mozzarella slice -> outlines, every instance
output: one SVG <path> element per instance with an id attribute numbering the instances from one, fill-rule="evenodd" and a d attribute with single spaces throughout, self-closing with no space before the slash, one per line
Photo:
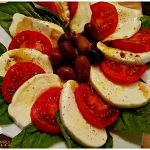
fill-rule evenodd
<path id="1" fill-rule="evenodd" d="M 141 78 L 142 80 L 150 86 L 150 69 L 148 69 L 143 75 Z"/>
<path id="2" fill-rule="evenodd" d="M 118 14 L 118 24 L 114 33 L 109 36 L 103 40 L 103 42 L 105 41 L 109 41 L 119 39 L 125 39 L 129 38 L 135 34 L 139 30 L 141 26 L 141 22 L 140 20 L 141 16 L 141 12 L 137 10 L 125 7 L 120 5 L 116 3 L 110 3 L 112 4 L 116 7 Z"/>
<path id="3" fill-rule="evenodd" d="M 32 49 L 24 48 L 20 48 L 22 49 L 17 49 L 5 52 L 2 56 L 1 54 L 0 61 L 0 76 L 3 76 L 4 77 L 9 68 L 13 65 L 18 62 L 32 62 L 38 65 L 47 73 L 53 73 L 53 69 L 52 68 L 51 63 L 48 56 L 44 54 L 39 51 Z"/>
<path id="4" fill-rule="evenodd" d="M 87 147 L 99 147 L 103 145 L 106 142 L 107 138 L 107 134 L 105 130 L 106 129 L 98 129 L 92 126 L 88 123 L 86 121 L 82 116 L 79 110 L 75 100 L 74 92 L 75 90 L 78 86 L 77 82 L 70 80 L 64 84 L 60 99 L 60 106 L 59 104 L 60 112 L 60 116 L 63 124 L 66 129 L 74 139 L 75 140 L 79 143 Z"/>
<path id="5" fill-rule="evenodd" d="M 79 1 L 77 10 L 73 18 L 70 22 L 69 27 L 72 32 L 78 33 L 82 33 L 84 30 L 84 25 L 89 22 L 91 21 L 92 11 L 91 11 L 89 2 L 80 2 Z"/>
<path id="6" fill-rule="evenodd" d="M 26 126 L 31 123 L 30 113 L 31 111 L 32 106 L 39 96 L 41 95 L 51 87 L 62 87 L 62 84 L 60 79 L 57 75 L 53 74 L 40 74 L 33 77 L 27 81 L 18 89 L 14 95 L 11 103 L 8 108 L 8 112 L 10 116 L 11 116 L 18 126 L 22 128 Z"/>
<path id="7" fill-rule="evenodd" d="M 96 67 L 92 66 L 91 68 L 90 77 L 90 81 L 92 85 L 99 95 L 103 97 L 104 100 L 112 105 L 122 108 L 133 108 L 140 107 L 148 103 L 150 98 L 150 87 L 146 84 L 140 81 L 133 84 L 127 86 L 116 84 L 108 80 L 100 70 L 99 67 Z"/>
<path id="8" fill-rule="evenodd" d="M 120 2 L 122 1 L 118 2 L 118 4 L 123 6 L 126 7 L 137 10 L 142 14 L 142 3 L 140 2 Z"/>
<path id="9" fill-rule="evenodd" d="M 97 44 L 97 48 L 104 54 L 107 59 L 118 62 L 125 64 L 138 65 L 144 64 L 148 62 L 150 62 L 150 52 L 139 53 L 135 53 L 124 50 L 121 50 L 116 48 L 112 48 L 107 46 L 101 42 L 98 42 Z"/>
<path id="10" fill-rule="evenodd" d="M 17 14 L 14 14 L 13 18 L 12 23 L 9 29 L 10 32 L 13 37 L 17 34 L 23 31 L 28 30 L 37 31 L 42 33 L 50 39 L 52 46 L 53 47 L 57 47 L 57 42 L 60 36 L 64 33 L 63 29 L 59 26 L 53 23 L 37 19 L 36 19 L 29 17 L 25 16 L 21 14 L 15 13 Z"/>

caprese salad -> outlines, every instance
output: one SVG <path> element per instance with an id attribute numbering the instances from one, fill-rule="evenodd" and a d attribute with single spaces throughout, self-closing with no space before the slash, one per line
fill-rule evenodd
<path id="1" fill-rule="evenodd" d="M 116 2 L 63 2 L 9 3 L 0 4 L 0 25 L 12 36 L 12 40 L 8 48 L 0 57 L 0 74 L 2 81 L 1 85 L 0 108 L 0 124 L 8 124 L 2 120 L 8 119 L 8 123 L 13 121 L 23 130 L 11 140 L 10 148 L 21 147 L 27 148 L 38 147 L 40 148 L 47 147 L 62 140 L 65 140 L 69 148 L 82 147 L 112 147 L 112 138 L 108 130 L 123 130 L 127 132 L 143 132 L 150 133 L 150 120 L 148 117 L 150 114 L 150 106 L 149 102 L 150 96 L 150 86 L 140 78 L 146 74 L 150 60 L 150 28 L 146 27 L 142 24 L 141 19 L 143 17 L 141 9 L 130 8 Z M 138 3 L 139 8 L 142 4 Z M 5 105 L 5 113 L 3 108 Z"/>

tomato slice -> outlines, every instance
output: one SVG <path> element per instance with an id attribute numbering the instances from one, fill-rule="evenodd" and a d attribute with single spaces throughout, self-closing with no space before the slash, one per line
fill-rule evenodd
<path id="1" fill-rule="evenodd" d="M 5 100 L 9 103 L 11 103 L 12 98 L 17 89 L 26 81 L 32 77 L 37 74 L 40 74 L 45 73 L 43 69 L 39 66 L 31 62 L 20 62 L 22 63 L 17 63 L 11 67 L 10 68 L 7 72 L 3 80 L 2 85 L 2 94 Z"/>
<path id="2" fill-rule="evenodd" d="M 119 109 L 111 107 L 111 106 L 104 104 L 101 100 L 94 92 L 86 83 L 83 83 L 79 85 L 79 86 L 75 91 L 75 97 L 77 105 L 82 115 L 86 121 L 92 125 L 97 128 L 104 128 L 110 125 L 116 121 L 119 116 Z"/>
<path id="3" fill-rule="evenodd" d="M 78 6 L 78 2 L 67 2 L 68 6 L 69 6 L 70 16 L 70 20 L 73 18 L 77 10 Z"/>
<path id="4" fill-rule="evenodd" d="M 144 73 L 147 69 L 147 66 L 146 65 L 132 66 L 121 64 L 116 62 L 112 62 L 107 60 L 104 60 L 102 63 L 101 61 L 100 68 L 106 77 L 113 82 L 120 84 L 131 84 L 139 80 Z"/>
<path id="5" fill-rule="evenodd" d="M 135 35 L 128 39 L 125 39 L 115 40 L 111 42 L 112 46 L 116 48 L 125 50 L 130 51 L 136 53 L 149 52 L 150 50 L 150 29 L 148 28 L 141 28 Z"/>
<path id="6" fill-rule="evenodd" d="M 117 26 L 118 22 L 118 14 L 116 8 L 112 4 L 105 2 L 100 2 L 96 3 L 92 5 L 91 4 L 92 16 L 91 23 L 96 27 L 99 33 L 97 41 L 98 40 L 102 40 L 109 36 L 110 35 L 114 32 Z"/>
<path id="7" fill-rule="evenodd" d="M 50 41 L 46 36 L 39 32 L 33 31 L 32 31 L 26 30 L 28 31 L 24 31 L 16 35 L 11 42 L 8 49 L 10 50 L 20 48 L 33 48 L 40 51 L 45 54 L 49 55 L 50 51 L 52 48 Z"/>
<path id="8" fill-rule="evenodd" d="M 56 120 L 56 114 L 59 108 L 59 100 L 61 92 L 62 89 L 57 87 L 52 87 L 54 88 L 51 88 L 41 95 L 36 101 L 32 107 L 31 112 L 31 119 L 33 124 L 39 129 L 44 132 L 52 134 L 56 134 L 60 133 L 60 130 Z"/>
<path id="9" fill-rule="evenodd" d="M 51 10 L 57 14 L 58 14 L 58 10 L 55 4 L 55 2 L 34 2 L 43 7 L 46 7 Z"/>

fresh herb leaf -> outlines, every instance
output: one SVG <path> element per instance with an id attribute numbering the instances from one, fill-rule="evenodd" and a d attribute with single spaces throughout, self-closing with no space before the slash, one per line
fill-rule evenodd
<path id="1" fill-rule="evenodd" d="M 107 135 L 108 137 L 106 143 L 101 147 L 104 148 L 112 148 L 113 146 L 113 139 L 109 132 L 110 131 L 107 131 Z"/>
<path id="2" fill-rule="evenodd" d="M 8 110 L 8 106 L 4 99 L 3 98 L 1 94 L 1 90 L 0 92 L 0 125 L 4 125 L 13 123 L 12 119 L 9 117 Z M 0 77 L 0 87 L 2 82 L 2 77 Z"/>
<path id="3" fill-rule="evenodd" d="M 4 125 L 13 123 L 12 119 L 9 117 L 8 110 L 8 106 L 4 99 L 3 98 L 2 94 L 1 93 L 1 88 L 3 77 L 0 77 L 0 125 Z"/>
<path id="4" fill-rule="evenodd" d="M 59 111 L 56 115 L 57 122 L 59 125 L 61 132 L 63 136 L 66 141 L 67 147 L 70 148 L 82 148 L 82 146 L 77 143 L 71 139 L 71 138 L 66 131 L 62 123 L 61 122 Z"/>
<path id="5" fill-rule="evenodd" d="M 122 110 L 121 114 L 118 120 L 111 126 L 108 128 L 111 129 L 120 131 L 129 132 L 146 133 L 150 133 L 150 103 L 148 103 L 148 104 L 140 108 L 134 109 L 132 109 Z"/>
<path id="6" fill-rule="evenodd" d="M 0 56 L 7 51 L 6 47 L 1 43 L 0 44 Z"/>
<path id="7" fill-rule="evenodd" d="M 141 22 L 143 27 L 147 27 L 150 28 L 150 16 L 142 16 L 141 18 Z"/>
<path id="8" fill-rule="evenodd" d="M 12 139 L 11 146 L 9 147 L 14 148 L 47 148 L 64 140 L 63 139 L 61 136 L 57 135 L 51 135 L 44 133 L 41 132 L 31 124 L 29 125 L 22 130 L 19 134 Z"/>
<path id="9" fill-rule="evenodd" d="M 10 35 L 9 28 L 11 24 L 13 16 L 15 13 L 19 13 L 29 17 L 31 17 L 47 21 L 56 23 L 57 24 L 61 26 L 65 29 L 66 29 L 63 23 L 58 16 L 58 15 L 47 9 L 34 4 L 30 2 L 9 2 L 5 3 L 1 3 L 0 6 L 0 26 L 2 26 L 6 32 Z"/>

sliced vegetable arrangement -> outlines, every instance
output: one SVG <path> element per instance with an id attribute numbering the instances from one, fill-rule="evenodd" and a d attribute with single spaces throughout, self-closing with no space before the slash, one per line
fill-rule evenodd
<path id="1" fill-rule="evenodd" d="M 50 147 L 61 141 L 66 142 L 66 147 L 71 148 L 92 147 L 96 148 L 100 147 L 107 148 L 113 147 L 113 138 L 109 132 L 113 130 L 129 132 L 141 132 L 150 133 L 149 117 L 150 113 L 149 109 L 150 89 L 149 85 L 140 80 L 144 73 L 145 74 L 148 68 L 146 63 L 150 62 L 150 52 L 149 48 L 150 30 L 147 25 L 147 17 L 142 16 L 140 11 L 125 7 L 117 3 L 99 2 L 90 3 L 74 2 L 63 2 L 9 3 L 0 4 L 0 24 L 8 34 L 12 35 L 12 40 L 7 50 L 0 42 L 0 87 L 1 91 L 0 96 L 0 124 L 9 124 L 14 121 L 22 130 L 17 136 L 12 139 L 10 148 L 43 148 Z"/>
<path id="2" fill-rule="evenodd" d="M 40 51 L 45 54 L 49 55 L 50 52 L 52 48 L 51 44 L 48 38 L 39 32 L 31 31 L 24 31 L 20 33 L 15 36 L 11 42 L 8 49 L 10 50 L 14 49 L 25 48 L 33 48 Z"/>
<path id="3" fill-rule="evenodd" d="M 2 88 L 1 90 L 5 100 L 9 103 L 11 103 L 12 98 L 17 89 L 26 81 L 37 74 L 40 74 L 45 73 L 43 69 L 37 65 L 33 63 L 29 62 L 23 62 L 21 63 L 17 63 L 11 67 L 10 67 L 5 76 L 2 83 Z"/>

